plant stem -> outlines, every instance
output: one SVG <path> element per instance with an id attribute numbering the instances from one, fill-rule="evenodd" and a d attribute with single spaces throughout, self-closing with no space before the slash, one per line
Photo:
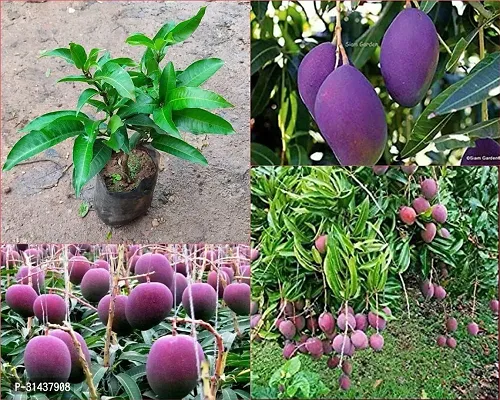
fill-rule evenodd
<path id="1" fill-rule="evenodd" d="M 336 20 L 335 33 L 337 44 L 337 52 L 336 63 L 335 68 L 337 68 L 340 60 L 339 51 L 342 56 L 342 61 L 343 65 L 349 65 L 349 61 L 344 47 L 342 43 L 341 34 L 342 31 L 341 24 L 340 1 L 336 0 Z"/>
<path id="2" fill-rule="evenodd" d="M 128 184 L 132 183 L 130 176 L 130 171 L 128 165 L 129 154 L 123 152 L 121 156 L 120 157 L 120 161 L 122 169 L 122 173 L 125 177 L 127 181 Z"/>
<path id="3" fill-rule="evenodd" d="M 115 302 L 116 296 L 119 291 L 118 280 L 118 273 L 119 265 L 123 264 L 124 256 L 124 246 L 120 244 L 119 251 L 118 262 L 118 266 L 115 266 L 115 259 L 111 257 L 110 267 L 110 271 L 111 279 L 113 283 L 111 290 L 111 297 L 109 307 L 109 311 L 107 324 L 106 331 L 106 335 L 104 351 L 103 363 L 105 367 L 109 367 L 109 361 L 110 359 L 109 354 L 111 339 L 112 325 L 114 317 L 115 306 Z"/>
<path id="4" fill-rule="evenodd" d="M 479 54 L 480 60 L 484 59 L 485 53 L 484 32 L 484 28 L 481 26 L 483 21 L 483 17 L 481 16 L 480 16 L 478 22 L 480 27 L 479 28 Z M 487 121 L 488 119 L 488 115 L 487 100 L 484 100 L 481 104 L 481 115 L 482 121 Z"/>
<path id="5" fill-rule="evenodd" d="M 488 19 L 492 18 L 493 14 L 484 7 L 480 2 L 472 0 L 467 2 L 483 17 L 487 19 Z"/>

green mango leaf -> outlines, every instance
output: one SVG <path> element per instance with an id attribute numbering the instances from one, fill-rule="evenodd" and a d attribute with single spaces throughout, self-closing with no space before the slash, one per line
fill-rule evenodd
<path id="1" fill-rule="evenodd" d="M 446 71 L 450 71 L 454 69 L 458 63 L 460 58 L 462 54 L 465 50 L 471 43 L 478 34 L 480 29 L 491 24 L 494 20 L 499 18 L 500 14 L 495 14 L 493 17 L 483 22 L 480 27 L 475 29 L 471 32 L 465 38 L 461 37 L 454 47 L 451 55 L 446 65 Z"/>
<path id="2" fill-rule="evenodd" d="M 269 2 L 270 1 L 252 1 L 251 4 L 252 11 L 253 11 L 259 23 L 261 23 L 265 16 L 268 8 Z"/>
<path id="3" fill-rule="evenodd" d="M 231 103 L 227 102 L 223 97 L 211 91 L 193 87 L 179 87 L 174 89 L 169 93 L 168 100 L 168 105 L 174 110 L 181 110 L 187 108 L 199 108 L 212 109 L 234 107 Z"/>
<path id="4" fill-rule="evenodd" d="M 89 104 L 95 107 L 97 112 L 105 110 L 108 107 L 104 102 L 92 99 L 90 99 L 89 101 L 88 99 L 88 104 Z"/>
<path id="5" fill-rule="evenodd" d="M 126 127 L 122 126 L 115 131 L 111 134 L 109 139 L 104 142 L 107 146 L 116 151 L 124 151 L 125 153 L 129 153 L 129 140 Z"/>
<path id="6" fill-rule="evenodd" d="M 311 163 L 307 151 L 303 146 L 296 144 L 292 144 L 287 147 L 286 153 L 287 157 L 290 165 L 310 165 Z"/>
<path id="7" fill-rule="evenodd" d="M 433 99 L 420 115 L 415 123 L 409 140 L 401 152 L 401 158 L 405 158 L 413 156 L 423 149 L 433 140 L 435 136 L 451 118 L 453 114 L 445 116 L 435 114 L 435 110 L 453 95 L 453 99 L 455 94 L 461 88 L 466 85 L 472 90 L 474 90 L 470 84 L 471 80 L 477 84 L 485 81 L 481 74 L 485 69 L 487 72 L 487 77 L 491 76 L 492 72 L 491 66 L 498 62 L 500 57 L 500 53 L 496 52 L 489 55 L 474 67 L 470 74 L 464 78 L 447 88 Z M 493 72 L 494 76 L 493 79 L 499 79 L 498 73 Z M 481 86 L 476 89 L 482 90 Z"/>
<path id="8" fill-rule="evenodd" d="M 175 111 L 172 116 L 173 122 L 178 129 L 196 134 L 233 134 L 234 130 L 230 123 L 221 117 L 203 109 L 195 108 L 189 108 L 181 110 Z"/>
<path id="9" fill-rule="evenodd" d="M 107 62 L 112 62 L 117 64 L 121 66 L 134 67 L 138 66 L 137 65 L 137 64 L 133 59 L 126 57 L 121 57 L 117 58 L 111 59 Z"/>
<path id="10" fill-rule="evenodd" d="M 70 49 L 71 55 L 76 67 L 79 69 L 83 69 L 84 65 L 87 60 L 87 55 L 85 49 L 81 45 L 74 43 L 70 43 Z"/>
<path id="11" fill-rule="evenodd" d="M 174 21 L 168 21 L 167 23 L 162 26 L 155 36 L 154 36 L 153 40 L 155 43 L 157 39 L 166 39 L 168 34 L 175 26 L 176 25 Z"/>
<path id="12" fill-rule="evenodd" d="M 112 134 L 117 131 L 120 127 L 124 126 L 124 124 L 119 115 L 115 114 L 110 119 L 108 124 L 108 128 L 110 132 L 110 134 Z"/>
<path id="13" fill-rule="evenodd" d="M 372 26 L 355 41 L 353 53 L 350 58 L 350 61 L 356 68 L 361 69 L 374 53 L 377 48 L 374 44 L 380 44 L 384 34 L 395 17 L 399 12 L 401 8 L 401 2 L 387 2 L 376 23 Z"/>
<path id="14" fill-rule="evenodd" d="M 145 52 L 141 60 L 141 69 L 148 77 L 152 77 L 153 78 L 158 74 L 159 70 L 159 65 L 153 52 L 149 47 Z"/>
<path id="15" fill-rule="evenodd" d="M 251 102 L 252 106 L 251 109 L 252 117 L 256 117 L 263 112 L 269 103 L 273 89 L 281 83 L 281 68 L 276 64 L 272 64 L 267 66 L 261 70 L 256 84 L 251 93 Z"/>
<path id="16" fill-rule="evenodd" d="M 137 98 L 135 102 L 130 102 L 125 105 L 118 110 L 117 114 L 123 119 L 136 114 L 152 114 L 154 110 L 157 106 L 154 99 L 150 96 L 144 93 L 140 93 Z"/>
<path id="17" fill-rule="evenodd" d="M 258 71 L 267 64 L 272 61 L 281 54 L 280 48 L 275 40 L 258 40 L 251 44 L 251 75 L 255 74 Z"/>
<path id="18" fill-rule="evenodd" d="M 111 55 L 109 51 L 107 51 L 98 59 L 97 63 L 100 69 L 105 64 L 111 59 Z"/>
<path id="19" fill-rule="evenodd" d="M 3 167 L 5 171 L 9 170 L 19 163 L 57 144 L 71 137 L 84 133 L 84 126 L 81 121 L 71 120 L 59 120 L 47 125 L 42 130 L 34 130 L 21 138 L 13 147 L 9 153 L 6 161 Z"/>
<path id="20" fill-rule="evenodd" d="M 135 101 L 135 87 L 130 76 L 119 64 L 108 62 L 103 65 L 102 69 L 96 72 L 94 76 L 96 80 L 99 80 L 107 83 L 114 87 L 121 96 Z"/>
<path id="21" fill-rule="evenodd" d="M 76 114 L 77 116 L 81 109 L 92 97 L 100 93 L 96 90 L 91 88 L 87 88 L 89 89 L 84 90 L 79 97 L 77 104 Z"/>
<path id="22" fill-rule="evenodd" d="M 433 0 L 435 1 L 422 1 L 420 4 L 420 10 L 427 14 L 432 10 L 437 3 L 437 1 Z"/>
<path id="23" fill-rule="evenodd" d="M 120 374 L 114 376 L 116 377 L 127 394 L 128 399 L 138 399 L 142 398 L 142 395 L 140 390 L 135 380 L 133 379 L 128 375 L 124 373 L 120 373 Z"/>
<path id="24" fill-rule="evenodd" d="M 176 86 L 176 76 L 174 67 L 172 62 L 169 62 L 164 68 L 160 77 L 159 88 L 159 97 L 161 102 L 167 102 L 167 96 Z"/>
<path id="25" fill-rule="evenodd" d="M 75 139 L 73 150 L 73 163 L 74 167 L 73 172 L 73 187 L 78 198 L 82 188 L 88 180 L 90 170 L 90 166 L 93 158 L 93 148 L 96 137 L 96 133 L 95 131 L 89 135 L 87 133 L 81 134 Z"/>
<path id="26" fill-rule="evenodd" d="M 124 121 L 125 124 L 133 129 L 138 128 L 151 128 L 159 134 L 169 134 L 159 127 L 148 115 L 142 114 L 138 114 L 129 118 Z"/>
<path id="27" fill-rule="evenodd" d="M 69 75 L 57 81 L 58 83 L 63 82 L 84 82 L 89 83 L 93 82 L 93 80 L 86 77 L 87 76 L 81 75 Z"/>
<path id="28" fill-rule="evenodd" d="M 94 48 L 90 51 L 84 66 L 84 70 L 88 71 L 90 68 L 97 65 L 97 59 L 98 55 L 101 50 L 97 48 Z"/>
<path id="29" fill-rule="evenodd" d="M 176 25 L 167 35 L 167 42 L 174 44 L 181 42 L 185 40 L 191 36 L 198 27 L 204 15 L 206 10 L 206 6 L 201 7 L 197 14 L 193 17 Z"/>
<path id="30" fill-rule="evenodd" d="M 153 119 L 156 124 L 162 129 L 168 133 L 177 137 L 181 137 L 178 130 L 172 119 L 172 111 L 171 106 L 168 104 L 160 108 L 156 108 L 153 112 Z"/>
<path id="31" fill-rule="evenodd" d="M 51 50 L 42 52 L 39 57 L 58 57 L 62 58 L 69 63 L 74 65 L 75 63 L 73 60 L 71 51 L 67 48 L 59 48 Z"/>
<path id="32" fill-rule="evenodd" d="M 154 48 L 154 41 L 149 38 L 145 35 L 141 33 L 134 33 L 127 38 L 125 42 L 133 46 L 145 46 L 152 49 Z"/>
<path id="33" fill-rule="evenodd" d="M 95 176 L 102 171 L 104 167 L 110 159 L 112 154 L 112 149 L 104 143 L 103 139 L 97 139 L 94 144 L 93 151 L 93 157 L 90 165 L 89 172 L 87 176 L 87 182 L 91 180 Z"/>
<path id="34" fill-rule="evenodd" d="M 172 136 L 166 135 L 155 135 L 151 144 L 154 147 L 159 150 L 173 155 L 180 158 L 196 163 L 203 165 L 208 165 L 208 162 L 199 150 L 187 143 L 181 139 Z"/>
<path id="35" fill-rule="evenodd" d="M 267 147 L 261 144 L 257 143 L 251 143 L 251 164 L 255 166 L 274 165 L 280 165 L 280 160 L 277 154 L 273 151 Z"/>
<path id="36" fill-rule="evenodd" d="M 446 90 L 450 89 L 449 94 L 437 107 L 434 112 L 429 115 L 429 118 L 454 112 L 476 105 L 489 98 L 494 97 L 500 87 L 500 75 L 498 72 L 500 69 L 500 51 L 489 55 L 474 67 L 468 76 L 462 79 L 463 83 L 459 81 Z"/>
<path id="37" fill-rule="evenodd" d="M 20 130 L 20 132 L 29 132 L 35 130 L 40 130 L 58 119 L 63 118 L 66 120 L 72 119 L 78 121 L 84 121 L 88 119 L 86 115 L 82 113 L 78 116 L 76 111 L 72 110 L 62 110 L 48 113 L 40 116 L 36 118 L 31 121 Z"/>
<path id="38" fill-rule="evenodd" d="M 208 58 L 206 59 L 198 60 L 187 67 L 184 71 L 179 74 L 177 78 L 180 82 L 180 86 L 188 86 L 195 87 L 199 86 L 205 82 L 219 70 L 223 66 L 224 62 L 217 58 Z"/>

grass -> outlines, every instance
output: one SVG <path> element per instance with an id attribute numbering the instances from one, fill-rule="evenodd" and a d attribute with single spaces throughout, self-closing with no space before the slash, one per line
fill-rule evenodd
<path id="1" fill-rule="evenodd" d="M 332 370 L 327 367 L 325 355 L 317 361 L 306 355 L 299 355 L 304 370 L 318 373 L 326 386 L 330 389 L 325 398 L 368 398 L 387 399 L 430 398 L 434 399 L 461 398 L 498 398 L 498 380 L 497 321 L 490 311 L 486 303 L 478 305 L 475 321 L 483 330 L 476 338 L 468 335 L 466 328 L 470 320 L 465 313 L 469 305 L 455 305 L 457 312 L 451 313 L 459 322 L 458 330 L 453 334 L 458 343 L 456 349 L 440 348 L 435 344 L 436 337 L 443 332 L 443 315 L 434 301 L 419 306 L 412 300 L 412 317 L 411 321 L 401 310 L 392 310 L 397 318 L 389 322 L 383 334 L 385 342 L 382 352 L 375 352 L 370 349 L 355 353 L 353 360 L 353 371 L 351 377 L 351 388 L 347 391 L 341 391 L 338 387 L 339 369 Z M 266 386 L 271 376 L 285 361 L 282 356 L 282 346 L 275 341 L 264 341 L 260 343 L 252 343 L 252 388 L 259 386 Z"/>

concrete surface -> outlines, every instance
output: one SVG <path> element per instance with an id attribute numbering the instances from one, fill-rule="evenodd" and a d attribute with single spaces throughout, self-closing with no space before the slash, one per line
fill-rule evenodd
<path id="1" fill-rule="evenodd" d="M 202 5 L 207 4 L 207 11 L 198 30 L 184 43 L 170 48 L 165 60 L 173 60 L 177 69 L 183 69 L 198 58 L 219 57 L 225 61 L 225 66 L 202 87 L 219 92 L 236 107 L 217 112 L 232 123 L 237 134 L 230 136 L 205 136 L 183 135 L 189 142 L 200 148 L 208 160 L 210 167 L 202 167 L 162 154 L 161 168 L 152 206 L 146 216 L 125 227 L 111 229 L 102 223 L 92 209 L 84 219 L 77 214 L 83 199 L 76 199 L 71 184 L 71 139 L 35 157 L 36 162 L 18 166 L 2 175 L 2 242 L 42 242 L 77 243 L 127 240 L 140 243 L 197 242 L 248 242 L 250 229 L 249 158 L 250 81 L 249 2 L 155 2 L 151 1 L 113 2 L 104 1 L 78 2 L 53 1 L 45 2 L 2 2 L 2 155 L 2 164 L 13 145 L 21 136 L 18 130 L 36 116 L 59 109 L 75 109 L 78 96 L 86 85 L 82 83 L 55 83 L 63 76 L 78 73 L 73 67 L 56 58 L 37 58 L 40 51 L 66 46 L 72 41 L 82 44 L 88 51 L 93 47 L 108 49 L 114 57 L 127 56 L 139 60 L 144 48 L 127 46 L 124 41 L 131 33 L 142 32 L 151 37 L 167 20 L 181 21 L 192 17 Z M 93 195 L 93 181 L 84 189 L 83 198 L 91 203 Z"/>

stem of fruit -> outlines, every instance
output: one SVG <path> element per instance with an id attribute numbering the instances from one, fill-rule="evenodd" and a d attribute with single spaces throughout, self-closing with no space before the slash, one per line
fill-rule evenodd
<path id="1" fill-rule="evenodd" d="M 472 313 L 472 318 L 473 320 L 475 315 L 476 299 L 476 293 L 478 282 L 477 277 L 474 284 L 473 296 Z"/>
<path id="2" fill-rule="evenodd" d="M 98 309 L 87 302 L 67 291 L 67 290 L 54 287 L 50 287 L 46 289 L 48 289 L 54 291 L 55 291 L 66 294 L 70 297 L 78 301 L 87 307 L 95 311 Z"/>
<path id="3" fill-rule="evenodd" d="M 236 314 L 234 312 L 230 312 L 232 313 L 233 323 L 234 328 L 236 333 L 238 337 L 242 337 L 243 336 L 239 328 L 239 326 Z"/>
<path id="4" fill-rule="evenodd" d="M 215 396 L 217 390 L 218 382 L 223 373 L 224 366 L 223 365 L 223 361 L 225 356 L 223 340 L 221 335 L 216 331 L 214 327 L 207 322 L 200 320 L 195 320 L 188 318 L 178 318 L 170 317 L 166 320 L 180 324 L 188 324 L 199 325 L 208 331 L 215 337 L 217 344 L 218 354 L 214 374 L 212 378 L 212 394 Z"/>
<path id="5" fill-rule="evenodd" d="M 480 27 L 479 28 L 479 56 L 481 60 L 484 59 L 485 53 L 484 32 L 484 28 L 481 26 L 483 21 L 483 17 L 481 16 L 480 16 L 478 22 Z M 488 119 L 488 115 L 487 100 L 484 100 L 481 104 L 481 113 L 482 121 L 487 121 Z"/>
<path id="6" fill-rule="evenodd" d="M 337 0 L 336 3 L 336 18 L 335 35 L 337 44 L 336 57 L 336 63 L 335 68 L 337 68 L 339 64 L 340 58 L 340 53 L 342 56 L 342 61 L 343 65 L 349 65 L 349 61 L 344 47 L 342 43 L 341 34 L 342 30 L 341 25 L 341 19 L 340 4 L 341 2 Z"/>
<path id="7" fill-rule="evenodd" d="M 409 300 L 408 295 L 404 281 L 401 273 L 399 273 L 399 275 L 402 285 L 405 295 L 405 296 L 407 307 L 408 318 L 411 319 L 410 310 Z"/>
<path id="8" fill-rule="evenodd" d="M 115 306 L 115 302 L 116 296 L 119 291 L 117 269 L 115 265 L 115 259 L 111 257 L 110 268 L 110 273 L 113 284 L 112 283 L 111 297 L 109 307 L 109 311 L 107 324 L 106 331 L 106 335 L 104 351 L 103 363 L 105 367 L 109 367 L 110 356 L 109 354 L 111 339 L 112 325 L 114 317 Z M 124 258 L 124 246 L 120 245 L 119 250 L 118 265 L 122 265 Z"/>
<path id="9" fill-rule="evenodd" d="M 411 0 L 406 0 L 404 8 L 411 8 Z"/>
<path id="10" fill-rule="evenodd" d="M 342 368 L 344 352 L 347 335 L 349 325 L 348 322 L 348 303 L 346 300 L 345 305 L 345 325 L 343 341 L 341 351 L 339 364 L 339 368 Z"/>
<path id="11" fill-rule="evenodd" d="M 93 377 L 84 354 L 80 343 L 77 338 L 73 329 L 70 323 L 65 320 L 63 326 L 55 324 L 49 324 L 48 327 L 52 329 L 59 329 L 65 331 L 70 334 L 74 345 L 78 353 L 80 363 L 83 369 L 86 379 L 87 384 L 89 388 L 90 396 L 90 400 L 98 400 L 99 396 L 93 383 Z"/>
<path id="12" fill-rule="evenodd" d="M 155 271 L 151 271 L 149 272 L 144 274 L 136 275 L 128 277 L 124 277 L 116 279 L 119 281 L 124 281 L 133 279 L 137 279 L 142 277 L 146 277 L 148 278 L 155 273 Z"/>

